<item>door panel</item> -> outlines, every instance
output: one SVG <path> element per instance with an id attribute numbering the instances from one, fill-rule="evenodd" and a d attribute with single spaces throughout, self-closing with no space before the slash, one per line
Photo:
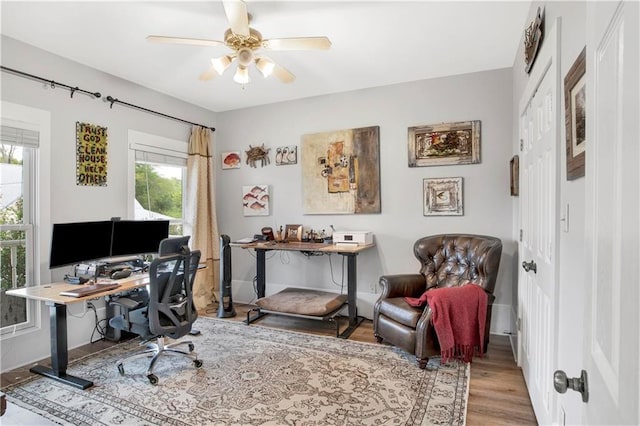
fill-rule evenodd
<path id="1" fill-rule="evenodd" d="M 638 378 L 639 363 L 638 307 L 640 300 L 638 288 L 640 249 L 640 175 L 638 171 L 640 157 L 638 124 L 640 115 L 639 103 L 638 30 L 638 2 L 594 2 L 587 5 L 587 114 L 586 195 L 586 283 L 587 287 L 585 317 L 585 364 L 589 377 L 589 401 L 583 408 L 583 423 L 596 424 L 638 424 L 640 420 Z"/>
<path id="2" fill-rule="evenodd" d="M 556 274 L 557 230 L 557 186 L 558 164 L 557 156 L 558 134 L 557 128 L 558 104 L 558 77 L 556 23 L 546 40 L 546 50 L 541 50 L 536 65 L 538 73 L 531 76 L 532 89 L 525 92 L 525 97 L 520 109 L 521 165 L 523 189 L 520 203 L 522 236 L 520 247 L 520 262 L 534 262 L 535 269 L 524 270 L 524 264 L 519 273 L 519 311 L 521 327 L 519 339 L 522 343 L 519 353 L 519 358 L 537 419 L 542 424 L 551 424 L 555 401 L 552 380 L 556 349 L 557 281 Z"/>

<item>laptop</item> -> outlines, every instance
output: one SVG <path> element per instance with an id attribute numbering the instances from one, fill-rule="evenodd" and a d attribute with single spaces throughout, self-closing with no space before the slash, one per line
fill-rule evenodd
<path id="1" fill-rule="evenodd" d="M 88 296 L 110 290 L 120 287 L 120 284 L 114 283 L 103 284 L 97 283 L 99 284 L 84 285 L 80 285 L 78 288 L 70 290 L 60 292 L 59 294 L 63 296 L 76 297 L 76 298 Z"/>

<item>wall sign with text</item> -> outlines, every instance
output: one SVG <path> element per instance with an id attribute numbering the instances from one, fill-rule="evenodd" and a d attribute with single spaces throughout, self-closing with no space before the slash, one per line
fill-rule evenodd
<path id="1" fill-rule="evenodd" d="M 77 140 L 76 153 L 76 182 L 78 186 L 107 186 L 107 127 L 103 127 L 87 123 L 76 122 L 76 136 Z"/>

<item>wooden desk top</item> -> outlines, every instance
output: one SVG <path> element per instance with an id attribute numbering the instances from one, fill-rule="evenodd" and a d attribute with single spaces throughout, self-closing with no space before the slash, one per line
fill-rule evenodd
<path id="1" fill-rule="evenodd" d="M 312 251 L 326 253 L 357 253 L 366 250 L 375 246 L 375 243 L 366 245 L 346 244 L 330 244 L 322 243 L 300 242 L 294 242 L 278 243 L 271 241 L 267 242 L 258 242 L 242 244 L 238 243 L 231 243 L 230 246 L 239 247 L 247 249 L 275 250 L 294 251 Z"/>
<path id="2" fill-rule="evenodd" d="M 149 275 L 145 273 L 143 274 L 134 274 L 129 277 L 118 280 L 111 280 L 115 283 L 120 284 L 120 287 L 102 292 L 83 297 L 74 297 L 62 296 L 58 293 L 62 291 L 67 291 L 76 289 L 83 285 L 61 282 L 46 284 L 39 286 L 8 290 L 5 294 L 24 298 L 66 305 L 76 303 L 130 290 L 147 285 L 149 282 Z"/>

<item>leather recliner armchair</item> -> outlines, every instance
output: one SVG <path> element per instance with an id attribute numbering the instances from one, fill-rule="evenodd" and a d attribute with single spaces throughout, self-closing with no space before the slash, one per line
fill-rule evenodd
<path id="1" fill-rule="evenodd" d="M 471 281 L 484 289 L 488 296 L 487 315 L 482 352 L 486 352 L 488 346 L 492 305 L 495 298 L 493 294 L 496 282 L 503 244 L 500 239 L 488 236 L 465 234 L 445 234 L 420 238 L 414 245 L 414 253 L 421 265 L 420 274 L 382 275 L 379 280 L 383 292 L 374 306 L 373 325 L 375 338 L 379 342 L 386 341 L 415 355 L 420 368 L 426 368 L 429 357 L 440 354 L 440 348 L 437 337 L 431 318 L 432 312 L 429 306 L 415 307 L 408 304 L 404 297 L 419 298 L 424 292 L 434 288 L 461 286 Z"/>

